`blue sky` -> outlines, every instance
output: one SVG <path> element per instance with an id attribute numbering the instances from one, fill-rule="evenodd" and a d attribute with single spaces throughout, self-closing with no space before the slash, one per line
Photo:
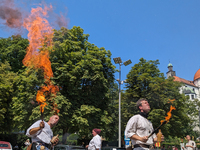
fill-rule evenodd
<path id="1" fill-rule="evenodd" d="M 190 1 L 186 0 L 166 0 L 168 1 L 160 0 L 56 0 L 46 0 L 47 5 L 48 4 L 52 3 L 55 13 L 59 14 L 61 12 L 65 14 L 69 21 L 68 28 L 70 29 L 74 26 L 79 26 L 84 29 L 84 33 L 89 34 L 89 42 L 94 44 L 99 47 L 103 47 L 107 50 L 110 50 L 112 54 L 112 63 L 114 57 L 121 57 L 123 61 L 131 59 L 132 64 L 128 66 L 122 66 L 122 80 L 125 80 L 128 73 L 133 65 L 138 62 L 141 57 L 147 60 L 154 60 L 158 59 L 160 63 L 159 67 L 160 71 L 166 75 L 168 69 L 167 66 L 169 62 L 173 64 L 173 68 L 176 72 L 176 76 L 189 80 L 193 80 L 194 75 L 200 67 L 199 51 L 200 47 L 200 0 L 194 0 Z M 30 0 L 24 3 L 22 1 L 16 1 L 19 7 L 27 6 L 23 8 L 30 12 L 31 8 L 36 6 L 34 5 L 42 1 L 39 0 Z M 0 24 L 0 37 L 6 38 L 12 35 L 15 32 L 4 28 L 4 24 Z M 25 30 L 22 36 L 26 37 L 27 34 Z M 117 80 L 119 73 L 114 74 Z M 118 64 L 115 68 L 119 68 Z"/>

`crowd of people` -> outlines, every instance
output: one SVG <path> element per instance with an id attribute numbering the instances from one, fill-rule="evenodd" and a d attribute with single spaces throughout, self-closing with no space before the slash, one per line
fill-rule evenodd
<path id="1" fill-rule="evenodd" d="M 151 146 L 158 141 L 157 135 L 155 134 L 150 134 L 154 131 L 152 123 L 147 119 L 149 111 L 150 111 L 150 106 L 147 100 L 143 98 L 142 98 L 138 100 L 136 104 L 139 111 L 139 113 L 131 117 L 127 123 L 125 130 L 125 134 L 126 138 L 130 138 L 132 146 L 133 146 L 134 150 L 148 150 L 152 148 Z M 31 138 L 32 143 L 29 142 L 29 138 L 25 143 L 26 147 L 27 150 L 51 150 L 54 146 L 58 144 L 59 138 L 58 140 L 58 136 L 53 136 L 53 132 L 51 128 L 55 126 L 58 122 L 59 121 L 59 117 L 58 115 L 55 115 L 51 116 L 48 122 L 42 121 L 44 120 L 39 120 L 30 126 L 27 130 L 26 135 Z M 101 149 L 102 141 L 100 136 L 101 130 L 96 128 L 92 130 L 92 133 L 93 137 L 90 141 L 89 144 L 84 147 L 89 150 L 99 150 Z M 186 138 L 188 141 L 185 146 L 182 147 L 182 150 L 196 150 L 196 144 L 195 142 L 191 140 L 189 135 L 187 135 Z M 164 144 L 163 146 L 162 144 L 161 150 L 177 150 L 177 147 L 174 146 L 165 148 Z"/>

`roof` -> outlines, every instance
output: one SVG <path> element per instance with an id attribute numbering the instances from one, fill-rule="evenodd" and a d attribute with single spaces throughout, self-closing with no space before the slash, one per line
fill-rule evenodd
<path id="1" fill-rule="evenodd" d="M 194 78 L 194 82 L 195 80 L 200 78 L 200 69 L 195 73 Z"/>
<path id="2" fill-rule="evenodd" d="M 192 86 L 196 87 L 198 86 L 194 85 L 193 81 L 190 81 L 176 76 L 172 76 L 176 79 L 173 80 L 176 81 L 184 83 Z"/>

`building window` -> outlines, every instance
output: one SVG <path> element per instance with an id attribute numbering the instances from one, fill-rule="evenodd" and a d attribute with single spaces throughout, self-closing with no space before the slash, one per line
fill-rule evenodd
<path id="1" fill-rule="evenodd" d="M 191 99 L 194 99 L 194 95 L 191 95 Z"/>

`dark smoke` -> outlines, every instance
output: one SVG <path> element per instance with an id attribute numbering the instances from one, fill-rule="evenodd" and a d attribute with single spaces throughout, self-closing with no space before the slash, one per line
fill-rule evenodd
<path id="1" fill-rule="evenodd" d="M 3 0 L 3 1 L 0 5 L 0 19 L 4 20 L 6 25 L 12 28 L 21 28 L 21 27 L 23 23 L 22 14 L 20 10 L 20 9 L 15 8 L 14 5 L 14 4 L 12 0 Z"/>
<path id="2" fill-rule="evenodd" d="M 27 5 L 30 5 L 31 2 L 38 2 L 41 4 L 46 5 L 45 0 L 31 0 L 27 1 L 23 0 L 15 0 L 22 8 L 17 7 L 14 2 L 14 0 L 0 0 L 0 23 L 3 23 L 6 27 L 18 29 L 18 31 L 22 31 L 23 23 L 26 19 L 30 13 L 25 11 Z M 52 23 L 51 24 L 55 27 L 59 26 L 60 27 L 67 27 L 69 20 L 66 18 L 67 14 L 67 8 L 65 8 L 65 12 L 66 11 L 64 14 L 60 13 L 60 15 L 57 14 L 53 12 L 53 9 L 48 11 L 49 16 L 52 16 L 48 19 L 50 19 Z M 56 4 L 52 5 L 55 6 L 55 5 Z"/>
<path id="3" fill-rule="evenodd" d="M 57 23 L 60 28 L 62 27 L 66 27 L 67 29 L 67 26 L 68 22 L 66 18 L 61 14 L 61 16 L 58 16 L 57 19 Z"/>

